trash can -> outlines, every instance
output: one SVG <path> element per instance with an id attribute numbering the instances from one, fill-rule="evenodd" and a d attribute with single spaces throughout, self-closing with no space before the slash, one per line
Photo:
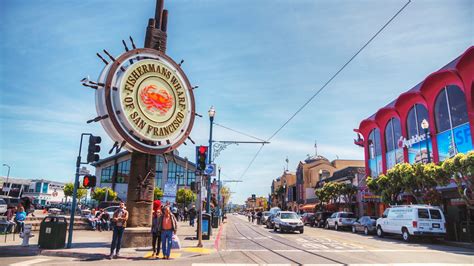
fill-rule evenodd
<path id="1" fill-rule="evenodd" d="M 463 221 L 460 225 L 460 240 L 464 242 L 469 242 L 474 240 L 474 223 L 471 222 L 469 226 L 468 227 L 467 221 Z"/>
<path id="2" fill-rule="evenodd" d="M 211 215 L 209 214 L 204 214 L 203 212 L 202 217 L 202 223 L 201 227 L 202 233 L 202 239 L 205 240 L 209 240 L 212 232 L 211 225 Z"/>
<path id="3" fill-rule="evenodd" d="M 218 228 L 219 226 L 219 216 L 215 215 L 212 215 L 212 228 Z"/>
<path id="4" fill-rule="evenodd" d="M 40 229 L 38 242 L 38 246 L 43 249 L 57 249 L 64 248 L 66 240 L 67 224 L 66 218 L 63 216 L 48 216 L 43 219 L 40 225 Z"/>

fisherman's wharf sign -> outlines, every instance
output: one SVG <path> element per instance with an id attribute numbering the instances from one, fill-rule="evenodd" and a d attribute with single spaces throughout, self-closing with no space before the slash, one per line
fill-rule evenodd
<path id="1" fill-rule="evenodd" d="M 99 83 L 105 84 L 104 88 L 98 88 L 96 95 L 96 105 L 99 116 L 108 116 L 101 122 L 109 136 L 118 143 L 124 143 L 126 148 L 150 154 L 158 154 L 167 153 L 175 149 L 184 142 L 190 133 L 194 122 L 195 109 L 192 89 L 186 76 L 178 64 L 167 56 L 153 49 L 144 48 L 128 51 L 106 66 L 99 77 Z"/>

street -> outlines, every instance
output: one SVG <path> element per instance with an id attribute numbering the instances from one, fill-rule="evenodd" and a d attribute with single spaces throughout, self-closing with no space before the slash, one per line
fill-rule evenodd
<path id="1" fill-rule="evenodd" d="M 432 265 L 461 264 L 470 265 L 474 264 L 474 250 L 447 246 L 440 244 L 432 244 L 426 241 L 416 241 L 412 243 L 405 243 L 399 238 L 385 238 L 381 239 L 374 236 L 366 236 L 362 234 L 354 234 L 348 231 L 336 231 L 310 227 L 306 226 L 304 234 L 294 233 L 277 233 L 263 226 L 249 223 L 245 217 L 240 215 L 229 215 L 219 245 L 219 251 L 208 254 L 201 254 L 190 257 L 176 258 L 169 261 L 157 260 L 139 256 L 135 257 L 131 256 L 117 260 L 97 259 L 78 259 L 63 257 L 52 257 L 42 256 L 13 258 L 13 257 L 2 258 L 2 265 L 34 265 L 87 264 L 92 265 L 125 263 L 133 265 L 163 264 L 176 265 L 189 265 L 260 264 L 298 265 L 319 264 L 327 265 L 370 264 L 417 264 Z M 21 264 L 14 264 L 19 262 L 21 258 Z"/>

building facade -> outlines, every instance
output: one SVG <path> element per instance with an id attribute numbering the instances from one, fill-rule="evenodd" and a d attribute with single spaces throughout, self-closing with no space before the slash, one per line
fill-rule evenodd
<path id="1" fill-rule="evenodd" d="M 376 113 L 360 122 L 359 128 L 353 130 L 359 134 L 359 139 L 354 142 L 364 148 L 366 172 L 367 176 L 377 177 L 391 168 L 398 163 L 414 163 L 431 161 L 437 163 L 453 156 L 458 153 L 465 153 L 473 150 L 474 134 L 474 46 L 471 46 L 462 54 L 444 67 L 429 75 L 422 81 L 414 87 L 398 96 L 394 101 L 379 109 Z M 448 219 L 448 233 L 454 230 L 451 226 L 467 219 L 465 210 L 454 185 L 438 189 L 443 193 L 443 207 Z"/>
<path id="2" fill-rule="evenodd" d="M 330 161 L 323 156 L 315 156 L 299 162 L 296 172 L 296 203 L 297 201 L 299 211 L 313 211 L 318 201 L 318 200 L 315 194 L 315 189 L 320 181 L 333 175 L 337 171 L 349 167 L 364 167 L 364 160 L 348 160 L 338 159 Z"/>
<path id="3" fill-rule="evenodd" d="M 95 163 L 98 186 L 103 187 L 109 187 L 116 191 L 120 200 L 126 200 L 127 197 L 128 183 L 130 177 L 131 153 L 127 151 L 125 151 L 101 160 Z M 178 188 L 190 188 L 193 181 L 194 183 L 196 179 L 195 175 L 196 167 L 195 163 L 194 163 L 185 158 L 180 157 L 176 152 L 175 154 L 166 156 L 166 159 L 161 155 L 156 156 L 155 186 L 163 190 L 166 182 L 175 182 Z"/>
<path id="4" fill-rule="evenodd" d="M 3 178 L 4 183 L 2 184 L 3 190 L 3 194 L 13 197 L 30 197 L 33 201 L 33 203 L 38 204 L 42 206 L 50 205 L 51 204 L 60 203 L 65 201 L 64 189 L 65 183 L 59 182 L 43 179 L 28 179 L 16 178 L 8 177 L 8 184 L 6 178 Z"/>

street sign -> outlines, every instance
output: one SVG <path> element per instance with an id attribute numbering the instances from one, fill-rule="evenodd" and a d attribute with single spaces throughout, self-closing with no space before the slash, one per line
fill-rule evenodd
<path id="1" fill-rule="evenodd" d="M 90 173 L 90 172 L 86 167 L 82 167 L 79 171 L 79 175 L 89 175 Z"/>
<path id="2" fill-rule="evenodd" d="M 206 167 L 205 171 L 204 169 L 204 174 L 210 176 L 216 176 L 216 164 L 207 164 Z"/>

